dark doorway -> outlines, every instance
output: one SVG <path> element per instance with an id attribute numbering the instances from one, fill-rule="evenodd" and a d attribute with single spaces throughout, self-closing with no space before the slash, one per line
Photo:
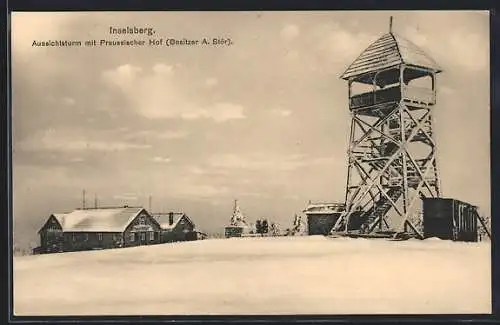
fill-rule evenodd
<path id="1" fill-rule="evenodd" d="M 139 232 L 138 235 L 139 245 L 145 245 L 146 243 L 147 238 L 146 236 L 146 232 Z"/>

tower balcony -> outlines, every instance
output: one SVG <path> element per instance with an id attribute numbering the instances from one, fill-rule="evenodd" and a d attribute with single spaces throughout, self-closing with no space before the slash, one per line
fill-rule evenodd
<path id="1" fill-rule="evenodd" d="M 436 101 L 435 90 L 424 87 L 403 85 L 404 86 L 397 85 L 395 86 L 369 91 L 360 94 L 352 95 L 350 98 L 350 110 L 356 110 L 393 102 L 398 102 L 402 100 L 410 105 L 426 105 L 424 106 L 434 105 Z"/>

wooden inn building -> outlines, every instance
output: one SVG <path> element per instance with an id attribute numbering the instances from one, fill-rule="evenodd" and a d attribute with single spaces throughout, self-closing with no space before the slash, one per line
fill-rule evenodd
<path id="1" fill-rule="evenodd" d="M 178 241 L 183 241 L 196 240 L 198 236 L 198 233 L 195 229 L 195 225 L 189 217 L 185 213 L 179 212 L 171 212 L 167 213 L 155 213 L 154 217 L 156 221 L 160 226 L 161 232 L 160 239 L 162 243 Z"/>
<path id="2" fill-rule="evenodd" d="M 33 250 L 34 254 L 58 252 L 65 252 L 150 245 L 176 241 L 197 240 L 197 234 L 194 223 L 183 213 L 171 213 L 153 216 L 142 207 L 125 207 L 119 207 L 84 209 L 77 209 L 69 213 L 57 214 L 51 214 L 38 233 L 40 237 L 40 246 Z"/>

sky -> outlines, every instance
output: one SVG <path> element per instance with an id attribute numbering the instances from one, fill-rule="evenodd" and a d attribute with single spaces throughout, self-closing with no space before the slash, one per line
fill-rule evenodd
<path id="1" fill-rule="evenodd" d="M 86 190 L 87 206 L 93 206 L 96 196 L 99 206 L 140 205 L 148 207 L 148 196 L 152 196 L 152 212 L 185 211 L 202 231 L 221 231 L 229 221 L 234 198 L 251 221 L 263 216 L 276 221 L 284 228 L 291 227 L 294 213 L 300 213 L 310 201 L 344 201 L 345 191 L 349 117 L 346 82 L 339 77 L 361 52 L 389 29 L 389 16 L 394 16 L 393 31 L 419 46 L 444 69 L 437 79 L 437 104 L 434 110 L 438 160 L 443 195 L 477 204 L 485 215 L 490 215 L 489 100 L 489 17 L 487 12 L 454 11 L 424 12 L 352 11 L 254 12 L 137 12 L 13 13 L 11 23 L 13 206 L 14 239 L 18 242 L 36 242 L 36 233 L 51 213 L 66 212 L 82 206 L 82 189 Z M 154 27 L 154 38 L 231 38 L 232 46 L 156 47 L 32 47 L 33 40 L 148 39 L 143 36 L 108 35 L 109 27 Z"/>

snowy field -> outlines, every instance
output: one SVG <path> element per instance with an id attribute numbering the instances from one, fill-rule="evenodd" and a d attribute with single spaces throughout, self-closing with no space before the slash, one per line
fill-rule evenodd
<path id="1" fill-rule="evenodd" d="M 293 314 L 428 313 L 491 313 L 491 292 L 490 243 L 457 243 L 437 240 L 393 242 L 377 239 L 326 238 L 318 236 L 299 237 L 220 239 L 121 249 L 18 257 L 14 258 L 14 315 L 113 315 L 232 314 Z"/>

